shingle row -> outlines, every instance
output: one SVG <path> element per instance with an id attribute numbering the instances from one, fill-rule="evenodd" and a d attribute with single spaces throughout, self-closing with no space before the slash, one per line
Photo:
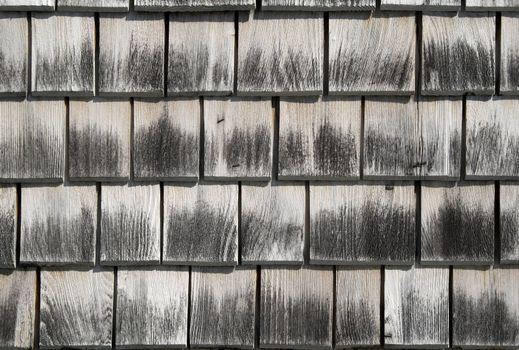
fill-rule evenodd
<path id="1" fill-rule="evenodd" d="M 326 34 L 323 12 L 241 12 L 237 19 L 232 12 L 153 14 L 131 12 L 127 14 L 100 14 L 98 40 L 96 45 L 94 13 L 32 13 L 30 20 L 31 34 L 26 13 L 0 13 L 0 94 L 60 96 L 119 96 L 210 95 L 319 95 L 324 93 L 346 95 L 409 95 L 414 94 L 417 80 L 421 82 L 420 92 L 425 95 L 460 95 L 468 92 L 491 95 L 498 89 L 501 94 L 518 94 L 519 78 L 517 74 L 519 22 L 518 14 L 503 14 L 501 19 L 500 48 L 496 44 L 496 14 L 487 12 L 427 13 L 421 17 L 421 46 L 417 47 L 417 30 L 414 12 L 330 13 Z M 496 86 L 496 67 L 500 68 L 499 81 Z M 498 65 L 495 57 L 501 57 Z M 327 50 L 325 63 L 325 41 Z"/>

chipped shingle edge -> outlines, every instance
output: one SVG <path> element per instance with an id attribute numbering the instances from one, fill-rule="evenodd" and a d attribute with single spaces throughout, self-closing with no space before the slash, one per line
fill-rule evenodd
<path id="1" fill-rule="evenodd" d="M 409 5 L 387 4 L 380 4 L 380 10 L 385 11 L 427 11 L 431 12 L 444 11 L 457 11 L 461 10 L 461 5 Z"/>
<path id="2" fill-rule="evenodd" d="M 57 11 L 63 11 L 86 12 L 129 12 L 129 5 L 123 7 L 119 6 L 112 6 L 108 7 L 100 6 L 73 6 L 63 5 L 59 5 L 58 4 Z"/>
<path id="3" fill-rule="evenodd" d="M 244 5 L 233 5 L 211 6 L 171 6 L 166 5 L 162 6 L 142 5 L 134 5 L 133 10 L 140 12 L 205 12 L 209 11 L 213 12 L 218 11 L 245 11 L 257 9 L 255 3 L 254 4 Z"/>

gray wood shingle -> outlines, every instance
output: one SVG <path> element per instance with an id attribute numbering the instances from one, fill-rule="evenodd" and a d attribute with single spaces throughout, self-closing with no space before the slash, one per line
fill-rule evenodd
<path id="1" fill-rule="evenodd" d="M 0 11 L 53 11 L 55 8 L 55 0 L 0 0 Z"/>
<path id="2" fill-rule="evenodd" d="M 0 268 L 14 268 L 16 263 L 16 247 L 17 213 L 17 190 L 15 186 L 0 186 Z"/>
<path id="3" fill-rule="evenodd" d="M 343 11 L 360 11 L 375 10 L 376 6 L 376 0 L 262 0 L 261 10 L 286 11 L 328 11 L 332 10 Z"/>
<path id="4" fill-rule="evenodd" d="M 254 9 L 256 5 L 255 0 L 134 0 L 134 6 L 136 11 L 160 11 L 164 12 L 169 11 L 219 11 L 242 10 Z"/>
<path id="5" fill-rule="evenodd" d="M 461 7 L 461 0 L 381 0 L 381 10 L 396 10 L 425 11 L 458 11 Z"/>
<path id="6" fill-rule="evenodd" d="M 500 93 L 504 95 L 515 95 L 519 94 L 519 43 L 517 39 L 519 35 L 519 13 L 506 13 L 501 15 L 501 42 L 500 53 L 501 57 L 500 66 Z M 519 9 L 519 2 L 517 2 L 517 6 Z"/>
<path id="7" fill-rule="evenodd" d="M 519 187 L 517 182 L 501 182 L 499 186 L 500 190 L 500 197 L 499 199 L 500 211 L 500 263 L 515 263 L 519 262 Z"/>
<path id="8" fill-rule="evenodd" d="M 27 88 L 27 83 L 28 27 L 27 14 L 22 12 L 18 13 L 8 12 L 0 12 L 0 95 L 25 95 Z"/>
<path id="9" fill-rule="evenodd" d="M 466 0 L 466 10 L 469 11 L 517 11 L 519 8 L 519 0 Z"/>
<path id="10" fill-rule="evenodd" d="M 58 10 L 73 11 L 78 11 L 115 12 L 126 12 L 129 10 L 129 6 L 130 0 L 58 0 L 57 7 L 58 5 Z"/>

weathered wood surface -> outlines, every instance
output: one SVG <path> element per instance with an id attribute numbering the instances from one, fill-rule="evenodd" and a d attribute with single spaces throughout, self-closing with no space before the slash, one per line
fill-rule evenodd
<path id="1" fill-rule="evenodd" d="M 129 178 L 130 166 L 130 128 L 131 106 L 129 100 L 105 100 L 97 98 L 89 101 L 81 100 L 70 100 L 69 105 L 68 165 L 68 174 L 70 179 L 79 180 L 91 179 L 102 180 L 118 179 L 123 180 Z"/>
<path id="2" fill-rule="evenodd" d="M 495 79 L 495 13 L 476 13 L 464 12 L 462 13 L 454 13 L 424 14 L 422 20 L 423 33 L 422 40 L 422 64 L 421 68 L 422 94 L 429 95 L 461 95 L 468 92 L 490 95 L 494 93 Z"/>
<path id="3" fill-rule="evenodd" d="M 196 347 L 206 346 L 210 347 L 221 346 L 228 346 L 246 348 L 252 348 L 254 344 L 256 277 L 256 269 L 252 267 L 248 268 L 240 267 L 223 267 L 218 268 L 204 267 L 194 267 L 192 272 L 191 299 L 190 345 Z"/>
<path id="4" fill-rule="evenodd" d="M 114 274 L 112 270 L 41 270 L 40 339 L 40 348 L 82 347 L 87 348 L 110 348 L 112 341 L 112 330 L 114 286 Z"/>
<path id="5" fill-rule="evenodd" d="M 0 0 L 0 10 L 3 11 L 53 11 L 55 7 L 55 0 Z"/>
<path id="6" fill-rule="evenodd" d="M 158 101 L 136 100 L 134 104 L 133 166 L 134 175 L 136 179 L 145 180 L 157 179 L 170 180 L 194 180 L 198 178 L 199 170 L 200 136 L 200 103 L 198 98 L 189 98 L 191 99 L 165 100 Z"/>
<path id="7" fill-rule="evenodd" d="M 32 37 L 31 54 L 31 91 L 33 95 L 73 95 L 90 96 L 94 94 L 94 18 L 93 14 L 45 13 L 33 13 L 31 24 Z"/>
<path id="8" fill-rule="evenodd" d="M 337 267 L 336 278 L 336 348 L 364 346 L 375 346 L 380 344 L 380 326 L 381 278 L 380 269 L 376 268 L 358 269 L 343 267 Z"/>
<path id="9" fill-rule="evenodd" d="M 95 186 L 50 186 L 38 187 L 31 185 L 23 185 L 21 192 L 21 246 L 20 261 L 27 264 L 50 265 L 80 264 L 93 265 L 95 258 L 95 249 L 97 217 L 97 194 Z"/>
<path id="10" fill-rule="evenodd" d="M 164 14 L 155 14 L 131 12 L 127 14 L 102 13 L 99 17 L 99 57 L 98 78 L 99 91 L 100 95 L 117 96 L 134 96 L 159 97 L 164 95 L 164 73 L 165 27 Z"/>
<path id="11" fill-rule="evenodd" d="M 260 347 L 285 348 L 295 348 L 299 347 L 315 349 L 320 348 L 332 348 L 333 272 L 331 268 L 307 267 L 287 267 L 283 268 L 271 267 L 261 268 L 260 321 Z"/>
<path id="12" fill-rule="evenodd" d="M 129 0 L 58 0 L 57 7 L 58 5 L 58 10 L 73 11 L 91 11 L 102 12 L 106 11 L 115 12 L 127 12 L 129 9 Z"/>
<path id="13" fill-rule="evenodd" d="M 241 191 L 241 261 L 245 264 L 276 264 L 303 263 L 303 256 L 305 211 L 305 188 L 303 184 L 294 184 L 282 182 L 273 182 L 265 184 L 243 183 Z"/>
<path id="14" fill-rule="evenodd" d="M 420 174 L 422 179 L 460 179 L 461 161 L 462 127 L 462 105 L 463 103 L 461 98 L 440 98 L 422 97 L 418 104 L 418 117 L 420 124 L 420 135 L 421 159 L 419 163 L 420 167 Z"/>
<path id="15" fill-rule="evenodd" d="M 17 191 L 15 186 L 0 186 L 0 268 L 14 268 L 16 264 L 16 240 L 17 218 Z"/>
<path id="16" fill-rule="evenodd" d="M 40 100 L 20 101 L 14 100 L 12 101 L 0 101 L 0 154 L 0 181 L 14 182 L 23 181 L 61 181 L 64 173 L 64 156 L 65 146 L 64 142 L 66 113 L 64 100 Z"/>
<path id="17" fill-rule="evenodd" d="M 170 32 L 169 41 L 168 78 L 168 95 L 196 94 L 227 95 L 233 93 L 234 75 L 234 60 L 235 36 L 234 13 L 230 12 L 212 13 L 174 13 L 169 16 L 170 23 L 169 28 Z"/>
<path id="18" fill-rule="evenodd" d="M 203 184 L 194 184 L 164 185 L 164 227 L 163 250 L 163 262 L 171 264 L 204 265 L 237 265 L 238 257 L 238 184 L 201 183 Z"/>
<path id="19" fill-rule="evenodd" d="M 256 5 L 255 0 L 134 0 L 134 7 L 136 11 L 164 11 L 162 12 L 171 11 L 219 11 L 242 10 L 254 9 Z"/>
<path id="20" fill-rule="evenodd" d="M 500 263 L 519 263 L 519 184 L 514 182 L 501 182 L 500 185 L 500 238 Z"/>
<path id="21" fill-rule="evenodd" d="M 272 172 L 273 132 L 274 126 L 272 105 L 270 99 L 260 98 L 245 99 L 241 98 L 209 98 L 204 100 L 204 151 L 205 155 L 204 164 L 204 177 L 210 179 L 231 179 L 266 180 L 270 179 Z"/>
<path id="22" fill-rule="evenodd" d="M 466 0 L 466 10 L 469 11 L 517 11 L 519 8 L 519 0 Z"/>
<path id="23" fill-rule="evenodd" d="M 103 185 L 101 191 L 101 207 L 100 260 L 103 265 L 119 265 L 132 264 L 136 265 L 147 264 L 156 264 L 160 262 L 160 186 L 151 184 L 120 184 L 115 185 Z"/>
<path id="24" fill-rule="evenodd" d="M 452 338 L 453 346 L 477 348 L 492 347 L 517 347 L 519 343 L 519 269 L 515 268 L 494 268 L 479 270 L 455 268 L 453 272 L 453 300 L 452 307 L 453 311 Z"/>
<path id="25" fill-rule="evenodd" d="M 442 268 L 414 267 L 408 268 L 398 268 L 390 267 L 385 270 L 384 305 L 385 314 L 384 339 L 386 345 L 402 347 L 432 347 L 447 348 L 449 344 L 449 271 L 448 267 Z"/>
<path id="26" fill-rule="evenodd" d="M 310 179 L 326 180 L 335 179 L 358 179 L 360 175 L 361 105 L 361 99 L 356 97 L 352 98 L 328 97 L 313 98 L 308 96 L 299 98 L 282 98 L 280 104 L 278 178 L 303 180 Z"/>
<path id="27" fill-rule="evenodd" d="M 458 11 L 461 7 L 461 0 L 381 0 L 381 10 L 407 10 L 420 11 L 424 10 L 429 11 Z"/>
<path id="28" fill-rule="evenodd" d="M 501 30 L 500 63 L 500 93 L 504 95 L 515 95 L 519 94 L 519 43 L 517 39 L 519 35 L 519 13 L 506 13 L 501 15 Z M 519 0 L 517 3 L 517 7 L 519 10 Z"/>
<path id="29" fill-rule="evenodd" d="M 490 264 L 494 260 L 494 183 L 470 183 L 428 183 L 422 186 L 421 203 L 421 261 L 425 263 L 444 264 Z"/>
<path id="30" fill-rule="evenodd" d="M 496 97 L 491 98 L 485 97 L 467 97 L 466 110 L 466 178 L 471 179 L 519 178 L 519 100 Z"/>
<path id="31" fill-rule="evenodd" d="M 28 25 L 26 13 L 0 12 L 0 95 L 25 95 L 27 88 L 26 79 L 27 81 L 27 59 Z"/>
<path id="32" fill-rule="evenodd" d="M 323 89 L 324 26 L 322 12 L 301 12 L 289 13 L 264 11 L 260 12 L 240 12 L 238 43 L 238 67 L 237 86 L 238 94 L 247 95 L 312 95 L 321 94 Z"/>
<path id="33" fill-rule="evenodd" d="M 26 270 L 15 270 L 17 271 L 0 270 L 0 320 L 0 348 L 5 349 L 31 349 L 33 345 L 35 312 L 36 307 L 35 303 L 36 299 L 36 272 L 33 268 Z"/>
<path id="34" fill-rule="evenodd" d="M 375 10 L 376 6 L 376 0 L 262 0 L 261 10 L 288 11 L 296 10 L 299 11 L 328 11 L 332 10 L 343 11 L 362 11 Z"/>
<path id="35" fill-rule="evenodd" d="M 415 89 L 415 59 L 416 31 L 415 17 L 413 13 L 406 12 L 385 13 L 381 12 L 349 13 L 330 13 L 329 28 L 330 45 L 329 52 L 329 88 L 330 94 L 380 95 L 411 95 Z"/>
<path id="36" fill-rule="evenodd" d="M 119 269 L 117 273 L 116 344 L 117 348 L 134 348 L 168 346 L 187 346 L 188 291 L 189 283 L 189 272 L 187 267 L 177 267 L 175 268 L 134 269 Z"/>
<path id="37" fill-rule="evenodd" d="M 413 184 L 395 184 L 395 186 L 386 186 L 378 184 L 358 184 L 312 183 L 310 187 L 310 259 L 311 263 L 327 264 L 413 264 L 415 252 L 415 212 L 416 202 Z"/>
<path id="38" fill-rule="evenodd" d="M 369 178 L 399 179 L 397 178 L 414 179 L 419 177 L 421 170 L 420 139 L 420 124 L 417 105 L 414 98 L 402 97 L 388 97 L 386 98 L 367 98 L 365 103 L 364 138 L 364 163 L 363 176 Z"/>

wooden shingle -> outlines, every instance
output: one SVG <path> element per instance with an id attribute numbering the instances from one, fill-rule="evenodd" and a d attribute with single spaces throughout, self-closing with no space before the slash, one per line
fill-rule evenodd
<path id="1" fill-rule="evenodd" d="M 28 23 L 26 13 L 0 12 L 0 95 L 25 95 L 27 88 L 27 61 Z"/>
<path id="2" fill-rule="evenodd" d="M 247 268 L 241 267 L 221 267 L 217 268 L 205 267 L 192 267 L 191 304 L 190 345 L 194 347 L 229 347 L 252 348 L 254 344 L 256 278 L 256 269 L 252 267 Z"/>
<path id="3" fill-rule="evenodd" d="M 337 267 L 336 278 L 336 348 L 345 348 L 371 346 L 375 346 L 380 344 L 380 330 L 381 276 L 380 269 L 375 268 L 357 269 L 342 267 Z"/>
<path id="4" fill-rule="evenodd" d="M 333 272 L 331 268 L 308 267 L 294 267 L 288 268 L 266 267 L 261 269 L 260 320 L 260 347 L 281 348 L 306 348 L 310 349 L 331 348 L 332 344 Z"/>
<path id="5" fill-rule="evenodd" d="M 33 349 L 34 324 L 36 309 L 36 272 L 33 268 L 26 270 L 16 270 L 10 271 L 4 270 L 0 270 L 0 321 L 0 348 L 5 349 Z"/>
<path id="6" fill-rule="evenodd" d="M 115 12 L 127 12 L 129 9 L 129 4 L 130 0 L 58 0 L 57 7 L 58 5 L 58 10 L 73 11 L 78 11 Z"/>
<path id="7" fill-rule="evenodd" d="M 276 182 L 265 184 L 243 183 L 241 191 L 241 260 L 243 264 L 274 264 L 303 263 L 304 228 L 305 218 L 305 188 L 303 184 L 296 184 Z"/>
<path id="8" fill-rule="evenodd" d="M 112 270 L 99 270 L 41 270 L 40 339 L 40 348 L 47 349 L 69 347 L 96 348 L 110 349 L 112 340 L 113 299 L 114 295 L 114 274 Z"/>
<path id="9" fill-rule="evenodd" d="M 131 108 L 129 100 L 122 100 L 118 101 L 98 99 L 86 101 L 72 100 L 69 103 L 68 156 L 68 174 L 70 179 L 77 180 L 93 179 L 100 180 L 120 179 L 124 180 L 129 177 L 130 165 L 130 126 Z"/>
<path id="10" fill-rule="evenodd" d="M 238 260 L 238 184 L 206 184 L 192 184 L 164 185 L 164 226 L 163 249 L 163 262 L 168 264 L 197 265 L 236 265 Z"/>
<path id="11" fill-rule="evenodd" d="M 160 186 L 151 184 L 127 184 L 118 185 L 103 185 L 101 191 L 101 208 L 100 257 L 101 263 L 106 265 L 141 264 L 157 264 L 160 260 Z"/>
<path id="12" fill-rule="evenodd" d="M 136 11 L 159 11 L 163 12 L 170 11 L 220 11 L 245 10 L 254 9 L 256 4 L 255 0 L 134 0 L 134 7 Z"/>
<path id="13" fill-rule="evenodd" d="M 225 180 L 230 179 L 266 180 L 270 179 L 272 172 L 273 116 L 271 100 L 263 98 L 248 99 L 238 98 L 223 99 L 217 98 L 209 98 L 204 100 L 204 131 L 205 137 L 204 144 L 204 178 L 209 179 Z"/>
<path id="14" fill-rule="evenodd" d="M 190 99 L 152 101 L 138 100 L 134 102 L 133 166 L 135 179 L 144 180 L 160 179 L 167 180 L 197 180 L 199 171 L 200 135 L 200 103 L 198 99 Z"/>
<path id="15" fill-rule="evenodd" d="M 53 11 L 55 8 L 55 0 L 0 0 L 0 11 Z"/>
<path id="16" fill-rule="evenodd" d="M 33 95 L 59 95 L 90 96 L 94 94 L 94 37 L 95 31 L 93 14 L 66 13 L 33 13 L 31 25 L 32 30 L 31 51 L 31 91 Z"/>
<path id="17" fill-rule="evenodd" d="M 310 262 L 320 264 L 413 264 L 415 252 L 415 212 L 416 202 L 413 184 L 397 184 L 393 186 L 386 186 L 378 184 L 357 184 L 313 183 L 310 187 Z"/>
<path id="18" fill-rule="evenodd" d="M 21 248 L 20 259 L 21 263 L 44 265 L 54 265 L 77 264 L 94 265 L 97 218 L 97 195 L 95 186 L 62 186 L 64 185 L 39 187 L 31 185 L 23 185 L 21 192 Z"/>
<path id="19" fill-rule="evenodd" d="M 222 12 L 220 13 L 176 13 L 170 14 L 170 19 L 169 29 L 172 34 L 169 39 L 168 78 L 168 95 L 184 95 L 189 94 L 200 95 L 204 94 L 219 95 L 227 95 L 233 93 L 234 73 L 234 60 L 235 38 L 234 13 L 230 12 Z"/>
<path id="20" fill-rule="evenodd" d="M 66 110 L 64 100 L 21 100 L 23 101 L 14 100 L 12 101 L 0 101 L 0 150 L 0 181 L 6 182 L 31 181 L 62 181 L 64 172 L 65 130 Z"/>
<path id="21" fill-rule="evenodd" d="M 380 12 L 352 13 L 330 13 L 329 28 L 330 43 L 329 54 L 329 94 L 368 95 L 411 95 L 415 89 L 415 60 L 416 28 L 414 14 L 401 12 L 389 13 Z"/>
<path id="22" fill-rule="evenodd" d="M 381 0 L 381 10 L 399 10 L 422 11 L 458 11 L 461 7 L 461 0 Z"/>
<path id="23" fill-rule="evenodd" d="M 261 11 L 257 12 L 241 12 L 239 19 L 237 85 L 238 94 L 255 96 L 262 95 L 312 95 L 321 94 L 323 89 L 323 73 L 324 37 L 323 12 L 300 12 L 290 13 Z"/>
<path id="24" fill-rule="evenodd" d="M 519 262 L 519 183 L 513 182 L 502 182 L 500 185 L 500 204 L 500 263 L 515 263 Z"/>
<path id="25" fill-rule="evenodd" d="M 495 13 L 480 13 L 461 12 L 459 13 L 430 13 L 424 14 L 422 19 L 423 35 L 421 51 L 422 55 L 422 83 L 421 92 L 425 95 L 461 95 L 468 92 L 479 94 L 493 94 L 495 83 Z"/>
<path id="26" fill-rule="evenodd" d="M 102 13 L 99 17 L 99 59 L 98 76 L 99 94 L 113 96 L 134 96 L 159 97 L 164 95 L 164 73 L 165 27 L 164 14 L 146 14 L 131 12 L 127 14 Z"/>
<path id="27" fill-rule="evenodd" d="M 333 10 L 340 11 L 362 11 L 375 10 L 376 6 L 376 0 L 262 0 L 261 10 L 286 11 L 329 11 Z"/>
<path id="28" fill-rule="evenodd" d="M 515 348 L 519 345 L 519 269 L 515 268 L 495 267 L 488 269 L 470 269 L 454 268 L 453 273 L 453 297 L 452 308 L 453 312 L 452 321 L 452 347 L 477 348 L 510 347 Z"/>
<path id="29" fill-rule="evenodd" d="M 175 268 L 133 269 L 119 269 L 117 273 L 116 344 L 117 348 L 138 348 L 149 347 L 178 346 L 183 347 L 187 346 L 188 291 L 189 279 L 189 272 L 187 267 L 177 267 Z"/>
<path id="30" fill-rule="evenodd" d="M 0 186 L 0 268 L 14 268 L 16 263 L 16 246 L 17 212 L 17 191 L 15 186 Z"/>
<path id="31" fill-rule="evenodd" d="M 430 182 L 422 186 L 421 205 L 421 259 L 422 263 L 447 264 L 491 264 L 494 258 L 494 183 L 461 183 L 457 184 L 437 183 Z"/>
<path id="32" fill-rule="evenodd" d="M 466 0 L 466 10 L 469 11 L 517 11 L 519 8 L 519 0 Z"/>
<path id="33" fill-rule="evenodd" d="M 507 13 L 501 15 L 501 45 L 500 50 L 501 54 L 500 71 L 500 93 L 504 95 L 515 95 L 519 94 L 519 42 L 517 39 L 519 35 L 519 13 Z M 519 1 L 517 1 L 517 8 L 519 8 Z"/>
<path id="34" fill-rule="evenodd" d="M 360 175 L 361 105 L 361 98 L 322 97 L 320 98 L 303 97 L 299 98 L 282 98 L 280 104 L 278 178 L 303 180 L 310 179 L 326 180 L 335 179 L 358 179 Z"/>
<path id="35" fill-rule="evenodd" d="M 384 339 L 386 345 L 401 347 L 432 347 L 447 348 L 449 344 L 449 271 L 448 267 L 442 268 L 414 267 L 408 268 L 398 268 L 390 267 L 385 270 L 384 305 L 385 314 Z"/>

